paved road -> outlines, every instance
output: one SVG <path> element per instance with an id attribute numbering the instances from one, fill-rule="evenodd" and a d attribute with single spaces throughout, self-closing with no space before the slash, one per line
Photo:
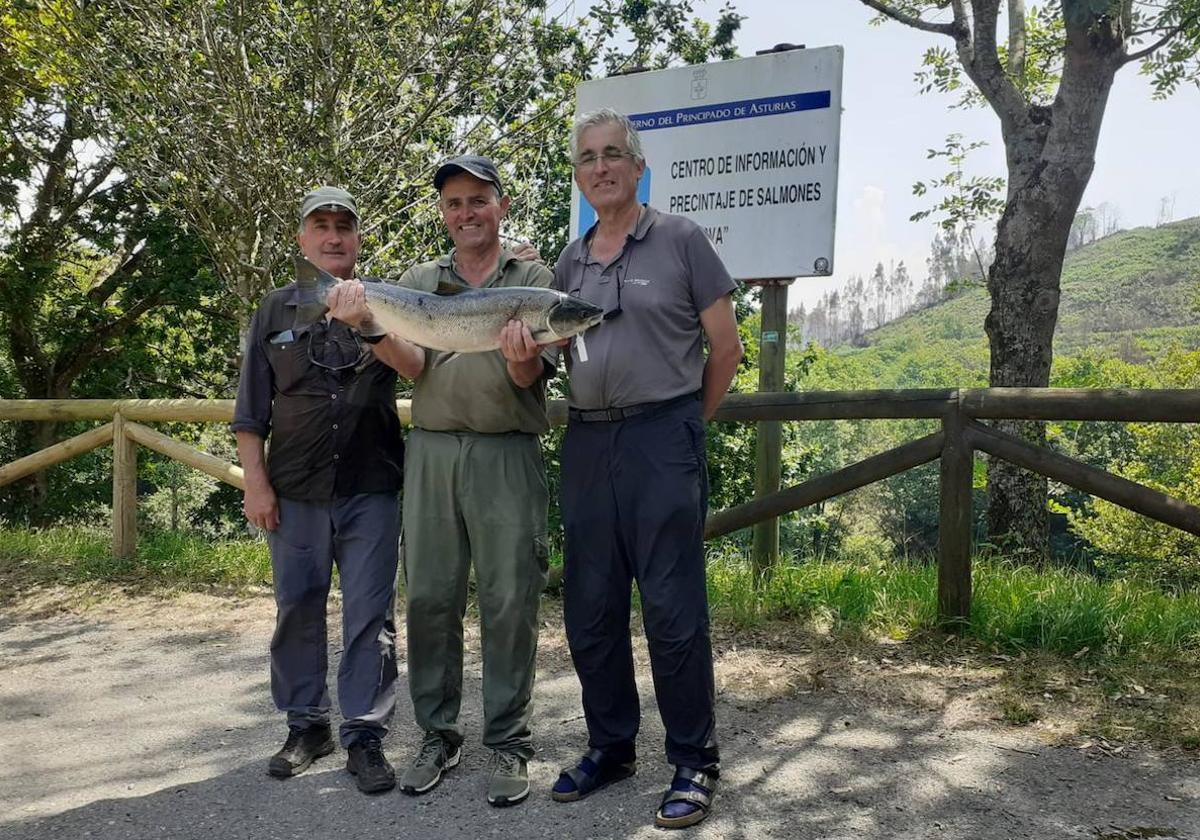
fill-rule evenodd
<path id="1" fill-rule="evenodd" d="M 138 597 L 103 602 L 75 613 L 11 611 L 0 619 L 0 838 L 180 838 L 407 838 L 661 838 L 671 834 L 652 827 L 652 813 L 671 770 L 660 761 L 662 732 L 653 709 L 649 678 L 640 681 L 648 712 L 640 744 L 643 761 L 638 776 L 579 803 L 560 805 L 547 798 L 558 768 L 576 757 L 585 739 L 576 683 L 568 665 L 557 616 L 549 613 L 543 637 L 535 726 L 540 752 L 530 766 L 534 792 L 524 805 L 500 811 L 484 802 L 488 754 L 477 744 L 480 714 L 477 636 L 470 636 L 465 719 L 470 734 L 463 762 L 436 791 L 416 799 L 393 793 L 368 798 L 358 793 L 335 753 L 295 780 L 276 781 L 265 774 L 265 758 L 276 748 L 284 730 L 268 699 L 265 654 L 271 619 L 270 599 L 188 595 L 173 599 Z M 763 701 L 740 691 L 723 672 L 746 659 L 725 647 L 719 651 L 720 723 L 725 768 L 716 810 L 707 822 L 679 836 L 690 838 L 844 838 L 858 840 L 909 838 L 1122 838 L 1152 836 L 1200 839 L 1200 762 L 1137 751 L 1128 757 L 1093 759 L 1075 749 L 1046 747 L 1032 732 L 957 717 L 949 710 L 874 705 L 855 693 L 828 687 Z M 417 738 L 406 699 L 385 748 L 397 764 L 413 752 Z"/>

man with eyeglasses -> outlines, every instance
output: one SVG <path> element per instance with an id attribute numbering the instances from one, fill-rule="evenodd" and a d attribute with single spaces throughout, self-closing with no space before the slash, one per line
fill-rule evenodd
<path id="1" fill-rule="evenodd" d="M 708 816 L 720 771 L 715 731 L 714 688 L 702 538 L 707 505 L 704 422 L 716 412 L 743 356 L 731 296 L 736 286 L 702 230 L 692 221 L 638 203 L 637 187 L 646 165 L 636 129 L 625 116 L 604 108 L 580 117 L 574 126 L 571 149 L 577 185 L 596 212 L 597 223 L 562 252 L 555 269 L 555 287 L 605 307 L 606 321 L 574 340 L 567 353 L 570 378 L 569 423 L 562 450 L 561 505 L 565 534 L 564 617 L 570 650 L 581 685 L 589 750 L 575 765 L 563 770 L 551 793 L 556 801 L 571 802 L 635 773 L 635 742 L 641 720 L 629 629 L 631 581 L 637 581 L 658 706 L 666 731 L 666 759 L 677 768 L 654 818 L 658 827 L 683 828 Z"/>
<path id="2" fill-rule="evenodd" d="M 459 719 L 463 679 L 463 621 L 467 603 L 469 569 L 474 568 L 482 650 L 483 745 L 493 752 L 486 796 L 490 806 L 505 807 L 525 801 L 529 792 L 527 763 L 533 752 L 530 725 L 540 597 L 548 573 L 547 520 L 548 493 L 539 436 L 549 430 L 544 385 L 556 370 L 557 350 L 536 345 L 526 325 L 514 319 L 504 328 L 499 351 L 465 354 L 446 362 L 443 354 L 426 350 L 423 368 L 415 380 L 404 484 L 404 560 L 409 684 L 416 722 L 424 734 L 416 756 L 400 780 L 401 791 L 414 796 L 431 791 L 460 760 L 465 730 Z M 537 261 L 524 261 L 501 244 L 499 229 L 510 205 L 493 160 L 464 154 L 444 162 L 432 175 L 441 214 L 454 247 L 445 257 L 409 268 L 398 282 L 421 290 L 551 286 L 553 274 Z"/>
<path id="3" fill-rule="evenodd" d="M 402 485 L 404 451 L 395 399 L 397 373 L 413 379 L 424 364 L 423 350 L 393 335 L 366 338 L 357 331 L 370 317 L 360 281 L 340 283 L 328 293 L 328 318 L 302 328 L 296 324 L 296 284 L 269 292 L 253 316 L 247 338 L 232 427 L 245 477 L 244 513 L 251 524 L 266 531 L 271 555 L 278 618 L 270 647 L 272 697 L 286 716 L 290 734 L 267 766 L 271 776 L 286 778 L 303 772 L 316 759 L 335 751 L 327 683 L 326 609 L 333 564 L 337 564 L 342 592 L 343 650 L 338 673 L 338 696 L 342 717 L 338 739 L 348 752 L 347 767 L 362 792 L 375 793 L 394 788 L 396 777 L 381 748 L 396 702 L 394 598 L 399 538 L 398 492 Z M 355 199 L 343 189 L 324 186 L 305 195 L 300 208 L 299 248 L 308 260 L 338 278 L 353 278 L 360 246 L 359 216 Z M 270 438 L 269 455 L 264 456 L 264 442 Z"/>

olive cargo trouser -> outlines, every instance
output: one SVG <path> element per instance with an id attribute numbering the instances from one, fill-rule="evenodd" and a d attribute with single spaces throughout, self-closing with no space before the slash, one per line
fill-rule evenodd
<path id="1" fill-rule="evenodd" d="M 463 630 L 470 567 L 474 566 L 480 617 L 483 666 L 484 746 L 529 757 L 533 754 L 529 724 L 537 642 L 539 598 L 547 577 L 546 523 L 548 494 L 539 440 L 532 434 L 489 435 L 414 429 L 408 437 L 405 468 L 403 561 L 407 593 L 407 634 L 409 681 L 416 722 L 425 731 L 436 731 L 451 744 L 460 745 L 465 734 L 458 720 L 462 694 Z"/>

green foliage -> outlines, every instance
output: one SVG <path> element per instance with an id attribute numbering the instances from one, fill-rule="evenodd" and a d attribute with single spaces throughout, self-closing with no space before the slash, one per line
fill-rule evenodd
<path id="1" fill-rule="evenodd" d="M 1200 650 L 1200 594 L 1174 595 L 1137 581 L 1102 582 L 1081 573 L 1065 570 L 1039 570 L 977 557 L 974 565 L 972 614 L 963 634 L 1003 650 L 1048 650 L 1071 655 L 1090 650 L 1119 656 L 1158 651 Z M 774 619 L 803 620 L 862 630 L 896 639 L 909 639 L 936 627 L 937 569 L 932 563 L 829 560 L 794 563 L 778 569 L 761 587 L 753 587 L 751 566 L 744 559 L 727 553 L 712 557 L 709 566 L 709 596 L 715 616 L 743 627 Z"/>
<path id="2" fill-rule="evenodd" d="M 733 58 L 737 55 L 733 40 L 743 18 L 737 14 L 732 3 L 725 2 L 714 25 L 695 17 L 691 0 L 621 0 L 615 3 L 601 3 L 594 6 L 592 12 L 601 25 L 601 31 L 611 38 L 622 27 L 628 31 L 630 43 L 626 50 L 614 44 L 607 48 L 604 59 L 607 74 L 611 75 L 643 69 L 663 69 L 676 59 L 685 64 L 697 64 Z"/>
<path id="3" fill-rule="evenodd" d="M 927 159 L 944 158 L 949 168 L 947 174 L 928 183 L 917 181 L 913 187 L 913 195 L 924 196 L 932 189 L 944 192 L 941 198 L 932 208 L 919 211 L 910 216 L 910 221 L 919 221 L 934 215 L 941 215 L 940 224 L 944 231 L 974 243 L 976 229 L 979 223 L 995 217 L 1003 210 L 1005 203 L 999 195 L 1005 188 L 1005 179 L 998 177 L 967 176 L 964 170 L 967 158 L 972 151 L 987 145 L 984 141 L 964 142 L 962 133 L 952 133 L 947 136 L 944 149 L 928 149 Z M 986 272 L 976 251 L 980 276 Z"/>
<path id="4" fill-rule="evenodd" d="M 1115 576 L 1134 575 L 1171 586 L 1200 587 L 1200 538 L 1156 522 L 1102 500 L 1089 500 L 1086 506 L 1070 512 L 1071 528 L 1101 552 L 1094 562 L 1102 571 Z M 1132 423 L 1122 434 L 1124 446 L 1113 448 L 1108 465 L 1115 473 L 1176 497 L 1192 505 L 1200 505 L 1200 429 L 1194 424 L 1154 424 Z M 1200 388 L 1200 351 L 1174 350 L 1139 374 L 1143 388 Z"/>

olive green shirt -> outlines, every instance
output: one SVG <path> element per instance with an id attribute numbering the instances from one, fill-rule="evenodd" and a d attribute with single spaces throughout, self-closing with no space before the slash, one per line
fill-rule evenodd
<path id="1" fill-rule="evenodd" d="M 543 355 L 544 375 L 528 388 L 517 388 L 508 375 L 506 361 L 499 350 L 477 353 L 465 353 L 438 365 L 439 358 L 448 354 L 425 349 L 425 367 L 414 383 L 412 403 L 412 422 L 415 427 L 431 431 L 463 431 L 487 434 L 518 432 L 541 434 L 550 429 L 546 411 L 545 382 L 556 370 L 557 348 L 547 348 Z M 479 288 L 520 286 L 551 287 L 554 275 L 541 263 L 518 260 L 507 250 L 502 250 L 496 270 Z M 471 287 L 454 269 L 453 252 L 437 260 L 419 264 L 407 270 L 398 281 L 399 285 L 435 293 L 440 282 Z"/>

